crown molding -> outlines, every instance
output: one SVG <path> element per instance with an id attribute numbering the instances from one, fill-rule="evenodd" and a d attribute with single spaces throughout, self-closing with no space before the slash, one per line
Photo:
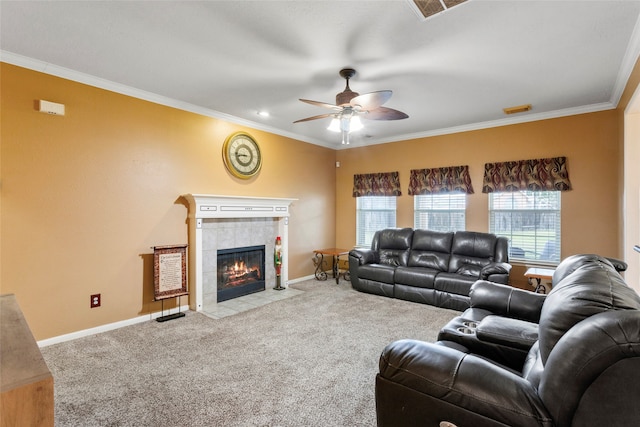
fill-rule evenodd
<path id="1" fill-rule="evenodd" d="M 241 118 L 128 86 L 52 64 L 6 51 L 0 50 L 0 61 L 47 74 L 154 103 L 222 120 L 243 126 L 312 144 L 336 150 L 341 150 L 430 137 L 471 131 L 563 117 L 607 110 L 616 108 L 640 52 L 640 18 L 639 18 L 618 76 L 610 102 L 594 104 L 540 113 L 532 113 L 501 119 L 415 133 L 399 135 L 391 138 L 387 138 L 367 140 L 363 142 L 353 141 L 348 145 L 324 141 L 285 131 Z"/>
<path id="2" fill-rule="evenodd" d="M 478 130 L 501 127 L 511 125 L 570 116 L 603 111 L 617 108 L 612 102 L 601 103 L 582 106 L 540 113 L 527 114 L 516 118 L 512 117 L 508 118 L 475 123 L 447 128 L 437 129 L 429 131 L 410 134 L 403 134 L 396 138 L 390 138 L 371 141 L 370 140 L 365 143 L 353 142 L 348 146 L 344 146 L 336 147 L 337 150 L 368 146 L 437 136 L 460 133 Z"/>
<path id="3" fill-rule="evenodd" d="M 628 82 L 630 76 L 640 55 L 640 15 L 635 26 L 628 45 L 612 92 L 611 103 L 617 107 Z"/>
<path id="4" fill-rule="evenodd" d="M 334 148 L 332 144 L 281 130 L 214 110 L 209 109 L 150 92 L 138 89 L 67 68 L 20 55 L 0 49 L 0 62 L 3 62 L 76 82 L 158 104 L 205 116 L 222 120 L 254 129 L 263 131 L 329 148 Z"/>

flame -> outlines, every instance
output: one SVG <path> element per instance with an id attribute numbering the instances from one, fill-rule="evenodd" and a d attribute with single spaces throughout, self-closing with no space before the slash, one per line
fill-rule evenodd
<path id="1" fill-rule="evenodd" d="M 246 273 L 250 272 L 250 269 L 245 266 L 247 265 L 243 262 L 245 261 L 236 261 L 233 267 L 232 268 L 235 273 Z"/>

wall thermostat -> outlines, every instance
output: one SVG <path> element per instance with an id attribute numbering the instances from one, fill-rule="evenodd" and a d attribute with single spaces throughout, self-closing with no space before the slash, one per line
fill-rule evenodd
<path id="1" fill-rule="evenodd" d="M 38 100 L 37 105 L 38 111 L 41 112 L 54 115 L 65 115 L 65 105 L 44 100 Z"/>

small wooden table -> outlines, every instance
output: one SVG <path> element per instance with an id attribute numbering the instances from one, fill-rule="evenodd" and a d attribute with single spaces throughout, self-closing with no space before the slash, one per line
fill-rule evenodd
<path id="1" fill-rule="evenodd" d="M 43 357 L 14 295 L 8 294 L 0 295 L 0 426 L 54 426 L 54 379 Z"/>
<path id="2" fill-rule="evenodd" d="M 555 271 L 554 269 L 548 269 L 544 268 L 532 267 L 533 268 L 528 268 L 524 275 L 528 280 L 529 284 L 535 288 L 535 293 L 546 293 L 547 289 L 543 283 L 542 285 L 542 280 L 552 281 L 551 280 Z M 532 279 L 536 281 L 535 286 Z M 551 286 L 549 283 L 549 289 Z"/>
<path id="3" fill-rule="evenodd" d="M 339 265 L 339 260 L 340 256 L 345 255 L 349 253 L 349 249 L 335 248 L 327 248 L 325 249 L 314 250 L 316 267 L 315 276 L 317 280 L 327 280 L 327 273 L 323 270 L 324 260 L 324 256 L 327 255 L 331 256 L 333 263 L 332 268 L 333 276 L 336 280 L 336 284 L 339 284 L 339 278 L 340 274 Z M 346 280 L 350 280 L 348 270 L 343 275 Z"/>

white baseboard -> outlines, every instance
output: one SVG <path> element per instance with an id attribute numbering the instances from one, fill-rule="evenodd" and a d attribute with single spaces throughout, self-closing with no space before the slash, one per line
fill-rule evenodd
<path id="1" fill-rule="evenodd" d="M 310 276 L 306 276 L 295 279 L 289 280 L 287 281 L 287 285 L 301 282 L 314 279 L 315 277 L 315 275 L 308 275 Z"/>
<path id="2" fill-rule="evenodd" d="M 175 313 L 189 311 L 189 305 L 184 305 L 180 307 L 167 310 L 164 313 L 160 312 L 156 312 L 130 319 L 112 323 L 71 333 L 43 340 L 37 342 L 39 347 L 43 347 L 97 334 L 140 323 L 155 319 L 162 316 Z"/>
<path id="3" fill-rule="evenodd" d="M 156 312 L 130 319 L 112 323 L 71 333 L 39 341 L 37 343 L 39 347 L 43 347 L 68 341 L 117 329 L 123 327 L 132 325 L 155 319 L 163 315 L 171 314 L 179 312 L 189 311 L 189 305 L 184 305 L 179 308 L 174 308 L 166 311 L 164 314 L 160 312 Z M 293 279 L 288 281 L 287 285 L 293 284 L 314 279 L 315 275 L 311 275 Z"/>

